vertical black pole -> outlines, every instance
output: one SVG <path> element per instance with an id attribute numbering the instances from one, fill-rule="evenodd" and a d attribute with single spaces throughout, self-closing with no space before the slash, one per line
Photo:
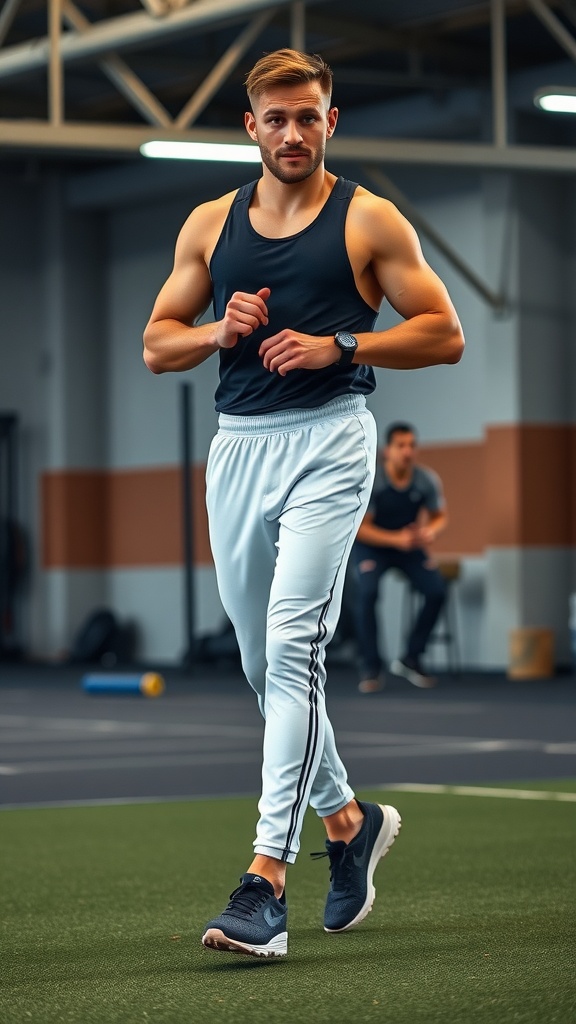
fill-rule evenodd
<path id="1" fill-rule="evenodd" d="M 193 420 L 193 392 L 192 385 L 186 382 L 181 385 L 181 441 L 182 449 L 181 472 L 182 500 L 182 525 L 184 544 L 185 621 L 185 637 L 186 647 L 182 660 L 184 665 L 191 665 L 194 659 L 195 612 L 194 591 L 194 532 L 192 495 L 191 491 L 192 483 Z"/>
<path id="2" fill-rule="evenodd" d="M 16 443 L 17 418 L 15 414 L 0 415 L 0 657 L 15 651 L 16 617 L 15 577 L 18 553 L 15 547 L 18 539 L 16 518 L 17 510 Z"/>
<path id="3" fill-rule="evenodd" d="M 8 500 L 7 505 L 8 535 L 7 539 L 12 567 L 12 579 L 9 588 L 9 600 L 7 610 L 7 630 L 15 657 L 18 649 L 17 640 L 18 631 L 17 618 L 18 603 L 16 592 L 19 581 L 18 577 L 19 561 L 21 554 L 17 547 L 21 543 L 20 528 L 17 519 L 18 508 L 17 449 L 17 416 L 13 414 L 10 418 L 8 452 L 8 471 L 7 486 Z"/>

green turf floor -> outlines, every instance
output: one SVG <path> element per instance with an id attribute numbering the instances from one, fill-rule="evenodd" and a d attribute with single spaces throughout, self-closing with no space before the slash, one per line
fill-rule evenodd
<path id="1" fill-rule="evenodd" d="M 5 811 L 0 813 L 1 902 L 0 1024 L 220 1024 L 355 1024 L 359 1022 L 485 1024 L 575 1024 L 574 952 L 576 803 L 398 792 L 371 796 L 398 806 L 404 819 L 402 833 L 375 875 L 378 896 L 372 913 L 355 931 L 327 936 L 320 925 L 328 877 L 327 860 L 312 861 L 307 853 L 323 848 L 322 826 L 308 814 L 299 861 L 289 872 L 289 958 L 270 962 L 205 950 L 199 942 L 203 923 L 223 907 L 250 853 L 255 816 L 254 801 L 244 799 L 181 803 Z"/>

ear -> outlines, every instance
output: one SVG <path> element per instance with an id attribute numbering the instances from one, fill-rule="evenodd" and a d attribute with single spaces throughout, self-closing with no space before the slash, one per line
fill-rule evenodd
<path id="1" fill-rule="evenodd" d="M 244 122 L 246 130 L 253 141 L 257 141 L 256 124 L 254 114 L 250 111 L 245 113 L 244 118 Z"/>
<path id="2" fill-rule="evenodd" d="M 330 138 L 333 134 L 335 130 L 338 118 L 338 108 L 334 107 L 329 109 L 327 116 L 327 138 Z"/>

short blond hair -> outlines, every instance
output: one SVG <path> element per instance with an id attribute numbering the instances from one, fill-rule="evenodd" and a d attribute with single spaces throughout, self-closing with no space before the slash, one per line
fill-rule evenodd
<path id="1" fill-rule="evenodd" d="M 289 48 L 284 48 L 264 55 L 254 66 L 246 78 L 245 83 L 249 99 L 257 98 L 267 88 L 278 85 L 293 85 L 307 82 L 318 81 L 323 94 L 330 100 L 332 91 L 332 70 L 320 55 L 303 53 Z"/>

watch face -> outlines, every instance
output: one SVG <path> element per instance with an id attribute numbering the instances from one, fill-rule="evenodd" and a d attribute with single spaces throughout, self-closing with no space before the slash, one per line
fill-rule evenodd
<path id="1" fill-rule="evenodd" d="M 347 332 L 339 331 L 336 336 L 336 341 L 339 347 L 345 350 L 349 350 L 350 349 L 355 350 L 357 346 L 357 341 L 354 336 Z"/>

